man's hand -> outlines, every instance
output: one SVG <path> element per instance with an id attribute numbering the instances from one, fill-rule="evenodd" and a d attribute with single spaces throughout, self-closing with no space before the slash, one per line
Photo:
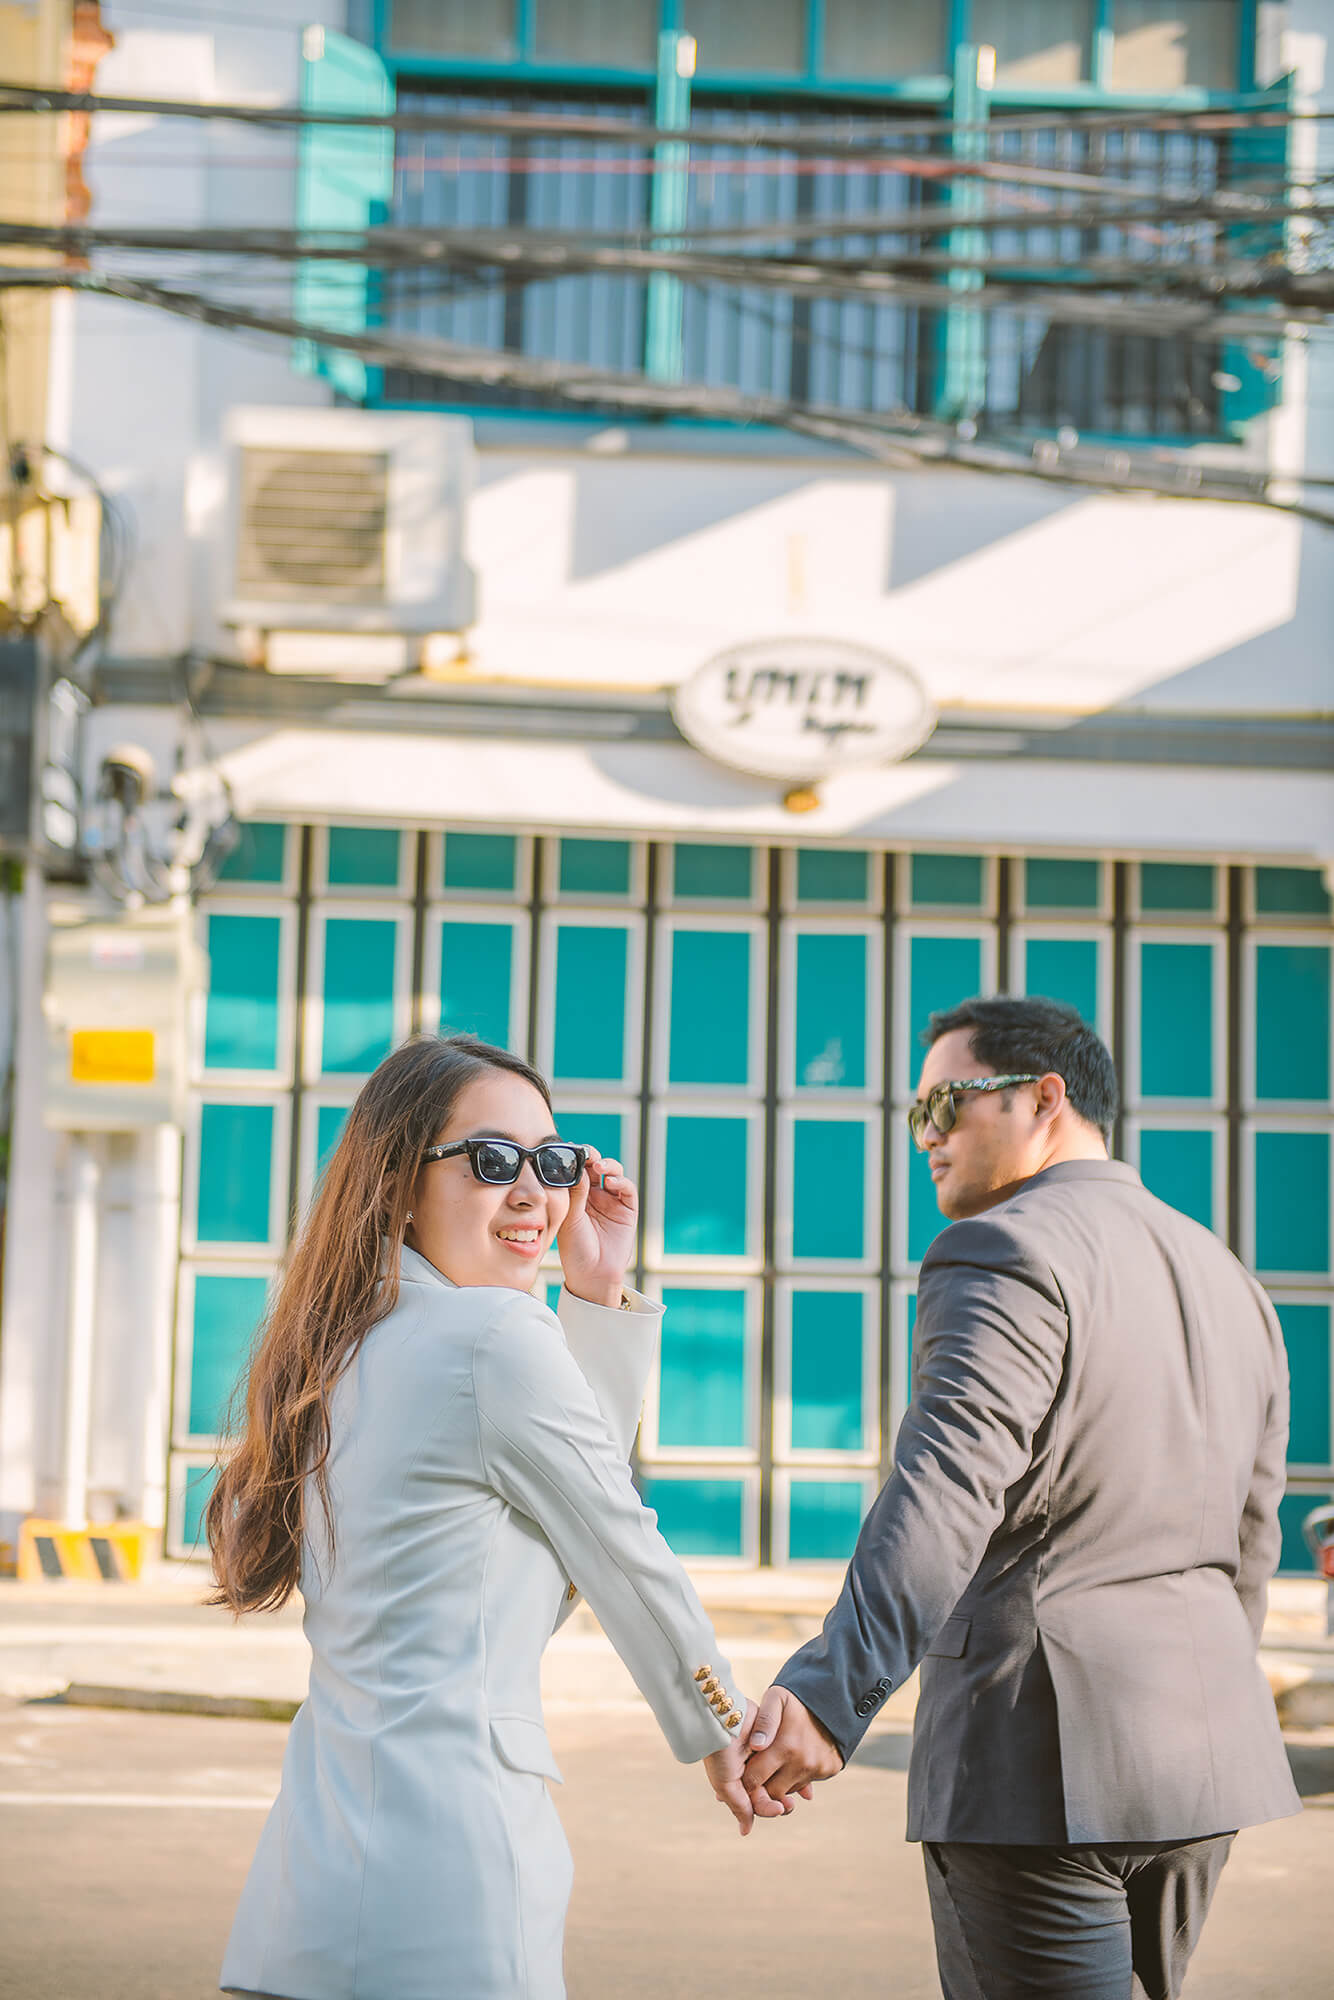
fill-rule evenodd
<path id="1" fill-rule="evenodd" d="M 797 1791 L 809 1799 L 811 1784 L 834 1777 L 843 1769 L 843 1758 L 823 1724 L 786 1688 L 775 1685 L 762 1698 L 756 1719 L 747 1732 L 747 1760 L 743 1786 L 757 1815 L 770 1816 L 760 1801 L 768 1799 L 771 1811 L 774 1804 L 790 1803 L 789 1795 Z"/>
<path id="2" fill-rule="evenodd" d="M 778 1817 L 794 1809 L 795 1802 L 776 1801 L 766 1792 L 761 1792 L 757 1800 L 752 1800 L 743 1781 L 747 1754 L 746 1743 L 759 1711 L 754 1702 L 746 1701 L 743 1722 L 734 1740 L 704 1759 L 704 1767 L 717 1799 L 731 1811 L 743 1837 L 751 1831 L 755 1817 Z"/>

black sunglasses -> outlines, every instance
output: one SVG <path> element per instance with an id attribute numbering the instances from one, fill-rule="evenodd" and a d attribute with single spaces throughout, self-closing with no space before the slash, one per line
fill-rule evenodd
<path id="1" fill-rule="evenodd" d="M 992 1092 L 1021 1084 L 1039 1081 L 1039 1076 L 1028 1074 L 1012 1074 L 995 1077 L 950 1081 L 936 1086 L 924 1100 L 914 1103 L 906 1113 L 912 1139 L 919 1150 L 926 1150 L 925 1131 L 929 1122 L 943 1137 L 953 1129 L 957 1121 L 958 1108 L 955 1102 L 956 1095 L 967 1092 Z"/>
<path id="2" fill-rule="evenodd" d="M 577 1184 L 584 1170 L 589 1150 L 581 1145 L 552 1142 L 528 1149 L 514 1142 L 498 1139 L 472 1138 L 426 1149 L 422 1156 L 423 1164 L 467 1153 L 475 1179 L 489 1185 L 509 1185 L 516 1182 L 526 1162 L 531 1162 L 538 1178 L 546 1187 L 568 1190 Z"/>

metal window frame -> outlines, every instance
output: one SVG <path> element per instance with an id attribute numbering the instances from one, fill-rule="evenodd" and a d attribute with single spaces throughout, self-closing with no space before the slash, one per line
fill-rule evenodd
<path id="1" fill-rule="evenodd" d="M 276 919 L 278 926 L 276 1065 L 271 1069 L 211 1068 L 205 1066 L 208 993 L 197 994 L 190 1009 L 188 1077 L 191 1089 L 288 1087 L 294 1080 L 296 1032 L 296 982 L 298 966 L 298 912 L 295 900 L 276 903 L 270 894 L 269 899 L 213 897 L 199 903 L 195 913 L 196 939 L 207 956 L 210 921 L 214 916 Z"/>
<path id="2" fill-rule="evenodd" d="M 981 943 L 979 992 L 994 992 L 997 978 L 998 926 L 994 902 L 989 914 L 948 919 L 904 919 L 895 926 L 893 979 L 896 996 L 894 1068 L 886 1101 L 888 1109 L 905 1110 L 912 1101 L 922 1053 L 913 1037 L 916 1026 L 909 1017 L 912 948 L 917 939 L 954 938 L 975 940 Z M 959 1001 L 971 996 L 960 993 Z"/>
<path id="3" fill-rule="evenodd" d="M 882 1342 L 879 1268 L 872 1276 L 850 1276 L 839 1270 L 783 1275 L 775 1279 L 774 1338 L 773 1450 L 775 1479 L 780 1467 L 799 1469 L 829 1467 L 878 1471 L 881 1449 L 879 1410 L 880 1355 Z M 798 1291 L 860 1296 L 863 1301 L 861 1396 L 863 1444 L 845 1451 L 797 1447 L 792 1444 L 792 1382 L 793 1298 Z"/>
<path id="4" fill-rule="evenodd" d="M 181 1205 L 180 1257 L 209 1260 L 237 1258 L 246 1261 L 281 1256 L 286 1246 L 289 1205 L 288 1196 L 291 1161 L 293 1094 L 290 1088 L 216 1090 L 201 1086 L 189 1092 L 184 1129 Z M 263 1242 L 234 1239 L 201 1241 L 198 1235 L 200 1170 L 202 1165 L 202 1126 L 204 1109 L 222 1106 L 266 1108 L 274 1112 L 270 1157 L 269 1230 Z"/>
<path id="5" fill-rule="evenodd" d="M 265 1280 L 270 1300 L 279 1270 L 279 1260 L 262 1254 L 248 1258 L 202 1255 L 181 1260 L 177 1274 L 176 1297 L 176 1332 L 174 1344 L 170 1451 L 216 1454 L 223 1439 L 217 1434 L 201 1433 L 189 1429 L 194 1367 L 194 1306 L 196 1283 L 200 1277 L 260 1277 Z"/>
<path id="6" fill-rule="evenodd" d="M 1242 1016 L 1246 1031 L 1241 1040 L 1242 1084 L 1242 1106 L 1247 1114 L 1299 1115 L 1323 1104 L 1334 1109 L 1334 946 L 1327 931 L 1324 941 L 1313 929 L 1283 929 L 1277 926 L 1244 932 L 1242 940 Z M 1324 1099 L 1313 1096 L 1292 1099 L 1260 1098 L 1257 1093 L 1258 1041 L 1260 1026 L 1258 1015 L 1258 959 L 1260 950 L 1273 947 L 1324 951 L 1330 961 L 1331 989 L 1330 1019 L 1327 1028 L 1328 1043 L 1329 1089 Z"/>
<path id="7" fill-rule="evenodd" d="M 417 828 L 407 824 L 393 825 L 382 821 L 359 823 L 336 821 L 312 825 L 312 889 L 318 901 L 391 901 L 411 898 L 415 891 Z M 329 861 L 330 833 L 335 830 L 344 831 L 393 832 L 399 835 L 398 877 L 393 885 L 331 883 L 329 879 Z"/>
<path id="8" fill-rule="evenodd" d="M 1242 1258 L 1247 1268 L 1267 1290 L 1316 1289 L 1334 1284 L 1334 1136 L 1327 1116 L 1314 1115 L 1305 1119 L 1267 1113 L 1247 1117 L 1243 1123 L 1241 1145 L 1241 1222 Z M 1324 1271 L 1287 1270 L 1260 1265 L 1256 1254 L 1257 1194 L 1256 1138 L 1267 1133 L 1282 1135 L 1323 1137 L 1330 1152 L 1330 1184 L 1328 1224 L 1329 1264 Z"/>
<path id="9" fill-rule="evenodd" d="M 753 1465 L 734 1464 L 716 1460 L 689 1465 L 645 1460 L 642 1465 L 644 1477 L 657 1481 L 696 1481 L 711 1477 L 740 1485 L 742 1492 L 742 1550 L 737 1556 L 686 1553 L 681 1559 L 694 1571 L 747 1571 L 757 1568 L 759 1549 L 760 1505 L 759 1468 Z"/>
<path id="10" fill-rule="evenodd" d="M 836 1462 L 823 1465 L 786 1465 L 774 1470 L 772 1505 L 772 1561 L 774 1566 L 810 1573 L 835 1567 L 844 1569 L 849 1556 L 795 1557 L 790 1552 L 790 1516 L 793 1486 L 811 1483 L 829 1483 L 858 1486 L 862 1493 L 861 1517 L 863 1521 L 877 1494 L 878 1484 L 873 1473 L 857 1474 L 855 1470 Z"/>
<path id="11" fill-rule="evenodd" d="M 1228 1156 L 1229 1137 L 1226 1114 L 1202 1112 L 1164 1113 L 1155 1111 L 1129 1114 L 1124 1121 L 1124 1158 L 1141 1172 L 1141 1141 L 1144 1133 L 1207 1132 L 1214 1140 L 1211 1164 L 1211 1197 L 1213 1214 L 1210 1230 L 1224 1242 L 1227 1237 Z"/>
<path id="12" fill-rule="evenodd" d="M 882 1269 L 884 1207 L 881 1174 L 883 1151 L 881 1106 L 804 1102 L 779 1106 L 777 1113 L 777 1190 L 778 1212 L 776 1263 L 784 1273 L 809 1274 L 820 1272 L 873 1275 Z M 866 1167 L 863 1197 L 863 1252 L 857 1258 L 836 1258 L 826 1253 L 799 1257 L 794 1252 L 795 1220 L 794 1213 L 796 1124 L 813 1123 L 858 1125 L 864 1133 Z"/>
<path id="13" fill-rule="evenodd" d="M 878 1105 L 883 1095 L 883 1038 L 879 1030 L 884 1008 L 883 918 L 866 920 L 836 917 L 814 918 L 804 914 L 783 917 L 780 936 L 779 999 L 779 1092 L 783 1099 L 806 1104 L 829 1104 L 869 1101 Z M 816 1085 L 799 1082 L 796 1073 L 798 940 L 803 937 L 857 936 L 866 941 L 866 966 L 864 987 L 866 1080 L 856 1085 Z"/>
<path id="14" fill-rule="evenodd" d="M 650 1111 L 648 1141 L 649 1183 L 644 1236 L 646 1265 L 655 1276 L 676 1278 L 688 1274 L 763 1278 L 764 1270 L 764 1164 L 766 1135 L 763 1103 L 749 1098 L 711 1099 L 685 1094 L 665 1102 L 655 1100 Z M 747 1127 L 746 1253 L 736 1255 L 667 1252 L 665 1248 L 665 1174 L 667 1131 L 670 1119 L 693 1118 L 742 1120 Z"/>
<path id="15" fill-rule="evenodd" d="M 762 1455 L 761 1364 L 763 1289 L 759 1276 L 735 1275 L 729 1283 L 727 1274 L 708 1275 L 693 1271 L 678 1275 L 670 1271 L 656 1273 L 646 1283 L 645 1296 L 664 1304 L 664 1289 L 696 1292 L 726 1290 L 740 1294 L 743 1301 L 743 1357 L 742 1386 L 747 1442 L 737 1446 L 670 1446 L 660 1442 L 662 1341 L 658 1348 L 646 1392 L 639 1434 L 639 1452 L 646 1471 L 661 1467 L 691 1467 L 708 1466 L 759 1469 Z M 666 1334 L 666 1312 L 662 1328 Z"/>
<path id="16" fill-rule="evenodd" d="M 425 911 L 422 935 L 422 972 L 416 1002 L 422 1033 L 442 1033 L 443 927 L 449 923 L 485 924 L 509 929 L 512 937 L 509 1006 L 509 1047 L 522 1056 L 528 1045 L 529 1022 L 527 1017 L 531 980 L 532 927 L 528 911 L 509 905 L 478 902 L 430 904 Z"/>
<path id="17" fill-rule="evenodd" d="M 691 1097 L 705 1097 L 762 1099 L 765 1091 L 767 992 L 765 952 L 769 924 L 764 914 L 747 915 L 699 914 L 674 908 L 660 913 L 655 924 L 655 957 L 651 1003 L 654 1013 L 652 1088 L 656 1098 L 678 1090 Z M 749 941 L 747 1012 L 747 1076 L 744 1082 L 707 1083 L 699 1082 L 672 1083 L 670 1076 L 673 1026 L 671 1008 L 675 942 L 680 933 L 745 935 Z"/>
<path id="18" fill-rule="evenodd" d="M 394 974 L 391 1007 L 390 1051 L 400 1045 L 412 1031 L 415 911 L 396 904 L 389 896 L 379 903 L 353 898 L 333 900 L 316 896 L 311 903 L 307 944 L 303 1081 L 306 1086 L 358 1086 L 366 1081 L 378 1063 L 362 1071 L 326 1071 L 323 1067 L 325 1008 L 324 986 L 327 928 L 334 921 L 371 921 L 395 926 Z"/>
<path id="19" fill-rule="evenodd" d="M 427 900 L 432 905 L 477 902 L 488 905 L 503 903 L 507 892 L 491 888 L 469 889 L 445 885 L 444 874 L 446 840 L 452 835 L 472 833 L 493 834 L 499 830 L 493 827 L 460 827 L 430 830 L 427 834 Z M 527 906 L 532 894 L 534 840 L 530 833 L 509 833 L 515 844 L 515 876 L 510 907 L 517 909 Z"/>
<path id="20" fill-rule="evenodd" d="M 1122 1078 L 1123 1115 L 1171 1112 L 1223 1112 L 1227 1108 L 1229 1032 L 1227 1001 L 1228 966 L 1225 934 L 1206 924 L 1194 929 L 1178 925 L 1131 926 L 1127 930 L 1125 986 L 1125 1043 L 1127 1057 Z M 1210 949 L 1212 956 L 1211 991 L 1211 1090 L 1208 1098 L 1147 1096 L 1142 1089 L 1142 950 L 1145 945 L 1187 945 Z"/>
<path id="21" fill-rule="evenodd" d="M 535 995 L 538 1004 L 536 1021 L 530 1015 L 529 1030 L 538 1066 L 555 1092 L 624 1097 L 640 1090 L 643 1038 L 638 1026 L 645 1002 L 646 919 L 642 908 L 621 903 L 616 906 L 565 903 L 543 904 L 537 919 L 537 943 L 533 963 Z M 564 1077 L 555 1073 L 554 1062 L 557 995 L 556 972 L 558 934 L 562 928 L 617 929 L 628 932 L 624 1033 L 624 1069 L 616 1079 Z"/>
<path id="22" fill-rule="evenodd" d="M 1110 1043 L 1113 1019 L 1113 939 L 1110 923 L 1080 925 L 1068 920 L 1058 919 L 1050 923 L 1027 920 L 1015 923 L 1010 930 L 1010 974 L 1007 991 L 1015 995 L 1026 995 L 1029 991 L 1027 980 L 1027 957 L 1029 943 L 1036 942 L 1092 943 L 1097 949 L 1096 979 L 1097 1009 L 1093 1025 L 1104 1041 Z"/>

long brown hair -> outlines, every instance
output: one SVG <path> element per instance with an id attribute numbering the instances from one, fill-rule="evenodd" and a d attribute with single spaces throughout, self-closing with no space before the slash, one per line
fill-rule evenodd
<path id="1" fill-rule="evenodd" d="M 205 1516 L 217 1585 L 209 1601 L 242 1612 L 280 1608 L 298 1583 L 306 1521 L 306 1479 L 312 1476 L 321 1501 L 331 1560 L 335 1537 L 328 1479 L 331 1391 L 369 1330 L 394 1308 L 399 1290 L 399 1253 L 422 1153 L 447 1124 L 460 1091 L 489 1068 L 522 1076 L 551 1104 L 549 1088 L 542 1076 L 516 1055 L 469 1037 L 419 1037 L 405 1044 L 384 1060 L 364 1085 L 346 1121 L 259 1331 L 247 1374 L 236 1391 L 238 1443 L 219 1473 Z"/>

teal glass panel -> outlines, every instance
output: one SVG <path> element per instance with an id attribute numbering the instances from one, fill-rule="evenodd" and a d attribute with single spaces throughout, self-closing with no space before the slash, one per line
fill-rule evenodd
<path id="1" fill-rule="evenodd" d="M 253 1337 L 265 1310 L 269 1282 L 262 1276 L 240 1273 L 214 1274 L 200 1273 L 195 1276 L 188 1427 L 192 1436 L 217 1435 L 226 1416 L 228 1404 L 250 1352 Z"/>
<path id="2" fill-rule="evenodd" d="M 623 1121 L 620 1113 L 612 1112 L 564 1111 L 557 1107 L 555 1115 L 555 1128 L 568 1142 L 593 1146 L 603 1158 L 620 1159 L 633 1176 L 636 1170 L 635 1162 L 625 1162 L 623 1151 Z"/>
<path id="3" fill-rule="evenodd" d="M 191 1466 L 186 1470 L 182 1528 L 182 1541 L 185 1548 L 191 1551 L 198 1549 L 206 1553 L 204 1533 L 204 1515 L 216 1481 L 218 1467 L 209 1466 Z"/>
<path id="4" fill-rule="evenodd" d="M 1280 1501 L 1278 1512 L 1282 1537 L 1279 1573 L 1313 1578 L 1318 1575 L 1313 1558 L 1302 1534 L 1302 1521 L 1312 1510 L 1334 1502 L 1334 1495 L 1317 1493 L 1289 1493 Z"/>
<path id="5" fill-rule="evenodd" d="M 946 1010 L 979 993 L 982 981 L 982 945 L 978 938 L 924 936 L 912 938 L 910 950 L 910 1069 L 914 1077 L 920 1065 L 921 1037 L 933 1012 Z"/>
<path id="6" fill-rule="evenodd" d="M 326 1104 L 319 1106 L 316 1117 L 316 1178 L 322 1175 L 340 1139 L 347 1116 L 349 1107 Z"/>
<path id="7" fill-rule="evenodd" d="M 1255 1076 L 1258 1099 L 1326 1101 L 1330 1094 L 1331 951 L 1323 945 L 1261 944 L 1256 952 Z"/>
<path id="8" fill-rule="evenodd" d="M 946 1222 L 938 1207 L 930 1174 L 928 1156 L 915 1148 L 909 1141 L 907 1204 L 908 1259 L 912 1262 L 920 1261 Z"/>
<path id="9" fill-rule="evenodd" d="M 277 916 L 212 914 L 207 921 L 207 948 L 210 964 L 210 982 L 206 1013 L 204 1063 L 206 1068 L 269 1071 L 277 1067 L 281 920 Z"/>
<path id="10" fill-rule="evenodd" d="M 661 1447 L 740 1448 L 749 1443 L 745 1385 L 745 1294 L 739 1290 L 664 1287 L 661 1346 L 658 1441 Z"/>
<path id="11" fill-rule="evenodd" d="M 683 1558 L 712 1556 L 739 1557 L 744 1553 L 744 1483 L 738 1479 L 702 1479 L 647 1477 L 641 1480 L 642 1498 L 656 1512 L 660 1531 L 676 1554 Z"/>
<path id="12" fill-rule="evenodd" d="M 1171 914 L 1212 913 L 1216 906 L 1216 870 L 1209 865 L 1167 863 L 1145 863 L 1140 865 L 1140 907 L 1145 912 Z"/>
<path id="13" fill-rule="evenodd" d="M 820 849 L 798 849 L 797 854 L 797 878 L 796 893 L 798 903 L 852 903 L 864 905 L 868 898 L 870 858 L 867 853 Z"/>
<path id="14" fill-rule="evenodd" d="M 846 1560 L 852 1553 L 861 1526 L 865 1492 L 860 1482 L 794 1479 L 790 1488 L 789 1517 L 789 1555 L 792 1560 Z"/>
<path id="15" fill-rule="evenodd" d="M 553 1068 L 555 1076 L 601 1081 L 621 1081 L 626 1061 L 626 1007 L 630 936 L 626 930 L 611 926 L 560 925 L 557 931 Z"/>
<path id="16" fill-rule="evenodd" d="M 731 899 L 748 900 L 752 894 L 753 852 L 750 848 L 718 844 L 679 844 L 673 850 L 673 894 L 676 899 Z"/>
<path id="17" fill-rule="evenodd" d="M 793 1255 L 798 1258 L 859 1259 L 865 1255 L 865 1197 L 867 1126 L 859 1120 L 823 1120 L 800 1118 L 793 1122 Z"/>
<path id="18" fill-rule="evenodd" d="M 748 1121 L 742 1118 L 710 1118 L 677 1113 L 667 1118 L 664 1182 L 664 1248 L 671 1255 L 744 1256 L 748 1249 Z"/>
<path id="19" fill-rule="evenodd" d="M 853 1451 L 864 1448 L 866 1428 L 863 1404 L 865 1299 L 861 1293 L 806 1290 L 793 1291 L 791 1305 L 791 1443 L 794 1450 Z"/>
<path id="20" fill-rule="evenodd" d="M 441 924 L 441 1032 L 445 1034 L 470 1034 L 503 1049 L 510 1046 L 514 933 L 511 924 L 448 919 Z"/>
<path id="21" fill-rule="evenodd" d="M 274 822 L 249 822 L 241 824 L 238 844 L 226 858 L 218 872 L 218 883 L 231 882 L 264 885 L 281 885 L 284 874 L 287 828 L 285 824 Z"/>
<path id="22" fill-rule="evenodd" d="M 328 829 L 328 883 L 336 887 L 397 887 L 399 882 L 401 834 L 395 829 L 352 826 L 333 826 Z"/>
<path id="23" fill-rule="evenodd" d="M 1024 902 L 1028 909 L 1096 909 L 1099 903 L 1101 888 L 1101 864 L 1095 860 L 1076 859 L 1030 858 L 1024 864 Z"/>
<path id="24" fill-rule="evenodd" d="M 917 1311 L 917 1296 L 915 1291 L 908 1295 L 906 1302 L 907 1344 L 907 1358 L 910 1370 L 912 1362 Z"/>
<path id="25" fill-rule="evenodd" d="M 1265 1271 L 1324 1274 L 1330 1265 L 1330 1139 L 1324 1132 L 1255 1133 L 1255 1267 Z"/>
<path id="26" fill-rule="evenodd" d="M 323 1003 L 322 1069 L 326 1073 L 358 1073 L 372 1070 L 392 1049 L 394 1037 L 394 986 L 397 928 L 392 919 L 328 918 L 325 927 Z"/>
<path id="27" fill-rule="evenodd" d="M 1275 1308 L 1283 1330 L 1290 1371 L 1290 1429 L 1287 1454 L 1289 1462 L 1296 1464 L 1325 1465 L 1334 1457 L 1334 1440 L 1331 1436 L 1331 1306 L 1314 1302 L 1276 1302 Z"/>
<path id="28" fill-rule="evenodd" d="M 201 1107 L 200 1146 L 197 1210 L 197 1237 L 202 1242 L 265 1243 L 269 1242 L 275 1107 L 271 1106 L 205 1102 Z"/>
<path id="29" fill-rule="evenodd" d="M 488 892 L 507 896 L 515 893 L 517 870 L 517 841 L 513 836 L 470 833 L 450 833 L 444 837 L 443 886 L 445 890 Z"/>
<path id="30" fill-rule="evenodd" d="M 1141 1003 L 1140 1090 L 1144 1098 L 1210 1099 L 1213 1089 L 1213 948 L 1210 944 L 1140 943 Z"/>
<path id="31" fill-rule="evenodd" d="M 1099 983 L 1098 943 L 1094 940 L 1030 938 L 1025 943 L 1025 980 L 1027 993 L 1062 1002 L 1076 1008 L 1087 1023 L 1096 1025 L 1098 1017 Z"/>
<path id="32" fill-rule="evenodd" d="M 669 1082 L 674 1085 L 735 1085 L 744 1088 L 750 1079 L 750 977 L 751 943 L 749 933 L 720 930 L 692 931 L 677 929 L 672 939 L 669 1064 Z"/>
<path id="33" fill-rule="evenodd" d="M 629 842 L 566 838 L 559 842 L 559 890 L 562 895 L 627 895 L 630 889 L 631 869 L 631 848 Z"/>
<path id="34" fill-rule="evenodd" d="M 1255 905 L 1257 914 L 1275 916 L 1330 915 L 1332 905 L 1320 871 L 1300 868 L 1257 867 L 1255 871 Z"/>
<path id="35" fill-rule="evenodd" d="M 983 857 L 974 855 L 934 854 L 914 854 L 911 858 L 911 899 L 914 905 L 980 907 L 983 901 L 985 876 Z"/>
<path id="36" fill-rule="evenodd" d="M 804 1087 L 863 1089 L 867 1079 L 867 938 L 833 933 L 800 933 L 796 939 L 795 996 L 795 1083 Z"/>
<path id="37" fill-rule="evenodd" d="M 1214 1134 L 1205 1130 L 1142 1130 L 1140 1134 L 1140 1175 L 1147 1189 L 1165 1203 L 1210 1228 L 1214 1228 Z"/>
<path id="38" fill-rule="evenodd" d="M 560 1295 L 563 1288 L 561 1279 L 552 1279 L 545 1282 L 544 1290 L 545 1302 L 549 1310 L 553 1313 L 557 1311 Z"/>

